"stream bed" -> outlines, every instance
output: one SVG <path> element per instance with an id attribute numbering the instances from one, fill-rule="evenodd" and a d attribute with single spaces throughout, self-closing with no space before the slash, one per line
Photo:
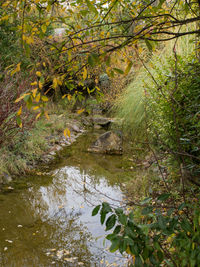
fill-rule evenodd
<path id="1" fill-rule="evenodd" d="M 75 143 L 61 151 L 53 163 L 48 166 L 44 166 L 39 169 L 36 175 L 23 177 L 4 189 L 0 194 L 0 267 L 27 267 L 31 266 L 35 267 L 62 266 L 126 266 L 126 259 L 122 257 L 119 253 L 110 253 L 108 249 L 110 243 L 104 240 L 106 233 L 103 226 L 100 223 L 99 216 L 92 217 L 91 213 L 94 207 L 104 201 L 106 201 L 113 205 L 119 206 L 123 198 L 123 193 L 121 189 L 121 185 L 126 177 L 123 169 L 121 163 L 123 156 L 92 154 L 87 152 L 87 147 L 96 137 L 96 133 L 91 133 L 80 136 Z"/>

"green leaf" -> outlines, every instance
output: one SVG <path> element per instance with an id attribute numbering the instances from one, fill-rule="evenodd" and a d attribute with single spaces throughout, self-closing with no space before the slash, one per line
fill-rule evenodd
<path id="1" fill-rule="evenodd" d="M 99 63 L 99 58 L 97 54 L 93 53 L 88 56 L 88 61 L 89 65 L 93 67 L 97 64 Z"/>
<path id="2" fill-rule="evenodd" d="M 164 258 L 164 256 L 162 252 L 163 251 L 158 251 L 157 254 L 157 256 L 160 262 L 162 262 Z"/>
<path id="3" fill-rule="evenodd" d="M 163 193 L 165 194 L 161 194 L 157 199 L 157 200 L 162 201 L 164 201 L 169 198 L 171 194 L 167 193 Z"/>
<path id="4" fill-rule="evenodd" d="M 127 240 L 123 239 L 125 240 L 121 240 L 119 246 L 119 250 L 122 255 L 125 250 L 126 252 L 127 247 Z"/>
<path id="5" fill-rule="evenodd" d="M 116 234 L 120 233 L 121 229 L 121 225 L 117 225 L 114 230 L 113 233 Z"/>
<path id="6" fill-rule="evenodd" d="M 112 239 L 116 239 L 116 234 L 113 233 L 108 235 L 107 234 L 106 239 L 111 241 Z"/>
<path id="7" fill-rule="evenodd" d="M 116 207 L 115 212 L 118 216 L 121 214 L 123 214 L 123 209 L 119 208 L 117 208 Z"/>
<path id="8" fill-rule="evenodd" d="M 88 7 L 91 12 L 95 13 L 95 15 L 98 15 L 98 12 L 95 6 L 93 6 L 95 5 L 91 3 L 90 0 L 85 0 Z"/>
<path id="9" fill-rule="evenodd" d="M 116 68 L 113 68 L 113 69 L 116 73 L 123 74 L 124 74 L 124 71 L 120 69 Z"/>
<path id="10" fill-rule="evenodd" d="M 102 205 L 102 209 L 106 211 L 107 213 L 112 211 L 111 207 L 110 206 L 107 202 L 103 202 Z"/>
<path id="11" fill-rule="evenodd" d="M 153 48 L 150 41 L 145 39 L 145 42 L 147 47 L 150 52 L 151 50 L 152 52 Z"/>
<path id="12" fill-rule="evenodd" d="M 153 209 L 151 206 L 149 206 L 145 207 L 142 211 L 142 215 L 147 215 L 151 213 Z"/>
<path id="13" fill-rule="evenodd" d="M 112 210 L 110 206 L 107 202 L 103 202 L 102 204 L 102 208 L 100 214 L 100 216 L 101 214 L 100 219 L 102 225 L 105 221 L 105 220 L 107 213 L 111 212 Z"/>
<path id="14" fill-rule="evenodd" d="M 16 118 L 16 119 L 18 126 L 21 127 L 22 123 L 21 119 L 18 115 Z"/>
<path id="15" fill-rule="evenodd" d="M 103 224 L 104 223 L 106 216 L 106 212 L 103 212 L 101 209 L 100 217 L 100 221 L 103 226 Z"/>
<path id="16" fill-rule="evenodd" d="M 148 197 L 146 198 L 142 201 L 139 203 L 142 205 L 149 203 L 152 199 L 151 197 Z"/>
<path id="17" fill-rule="evenodd" d="M 135 261 L 135 267 L 142 267 L 143 265 L 142 261 L 140 257 L 141 256 L 136 256 Z"/>
<path id="18" fill-rule="evenodd" d="M 133 66 L 133 62 L 131 61 L 130 60 L 124 72 L 126 76 L 130 71 L 132 66 Z"/>
<path id="19" fill-rule="evenodd" d="M 119 247 L 120 240 L 121 239 L 117 238 L 113 240 L 112 241 L 112 245 L 110 247 L 110 252 L 115 252 Z"/>
<path id="20" fill-rule="evenodd" d="M 178 210 L 180 211 L 181 210 L 186 206 L 185 203 L 183 203 L 179 205 Z"/>
<path id="21" fill-rule="evenodd" d="M 158 6 L 158 8 L 161 8 L 163 4 L 165 1 L 166 0 L 160 0 L 160 2 Z"/>
<path id="22" fill-rule="evenodd" d="M 127 221 L 127 216 L 124 214 L 120 214 L 118 217 L 120 222 L 122 225 L 126 225 Z"/>
<path id="23" fill-rule="evenodd" d="M 97 215 L 101 206 L 102 205 L 99 205 L 95 207 L 92 212 L 92 216 L 93 216 Z"/>
<path id="24" fill-rule="evenodd" d="M 192 232 L 192 230 L 193 230 L 191 225 L 187 219 L 183 219 L 183 222 L 182 220 L 181 225 L 182 229 L 186 231 L 187 232 Z"/>
<path id="25" fill-rule="evenodd" d="M 166 221 L 162 215 L 161 214 L 158 218 L 158 224 L 159 226 L 162 230 L 166 229 Z"/>
<path id="26" fill-rule="evenodd" d="M 107 219 L 106 224 L 106 231 L 107 231 L 113 228 L 116 222 L 116 216 L 117 215 L 113 214 Z"/>

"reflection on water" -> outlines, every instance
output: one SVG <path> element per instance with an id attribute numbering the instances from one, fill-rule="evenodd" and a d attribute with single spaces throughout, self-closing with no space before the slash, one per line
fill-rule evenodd
<path id="1" fill-rule="evenodd" d="M 112 266 L 124 266 L 124 261 L 120 255 L 109 253 L 106 248 L 109 244 L 103 242 L 105 234 L 104 228 L 100 224 L 98 216 L 92 217 L 91 212 L 94 207 L 103 201 L 107 201 L 114 205 L 119 205 L 122 198 L 122 194 L 117 181 L 119 177 L 115 166 L 115 162 L 119 161 L 120 157 L 114 159 L 114 163 L 111 156 L 93 155 L 83 151 L 86 149 L 80 149 L 80 145 L 84 139 L 82 139 L 78 144 L 66 150 L 63 154 L 63 158 L 57 165 L 50 169 L 50 175 L 30 177 L 19 183 L 14 185 L 15 190 L 0 195 L 0 266 L 4 267 L 55 266 L 108 266 L 106 262 L 118 264 Z M 109 167 L 108 160 L 112 166 L 109 172 Z M 111 180 L 113 170 L 115 175 Z M 101 162 L 106 162 L 105 167 Z"/>

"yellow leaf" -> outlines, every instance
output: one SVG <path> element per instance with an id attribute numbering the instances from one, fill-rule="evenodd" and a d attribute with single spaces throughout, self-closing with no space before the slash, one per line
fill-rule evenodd
<path id="1" fill-rule="evenodd" d="M 31 44 L 34 43 L 34 40 L 32 36 L 30 36 L 26 38 L 26 42 L 27 44 Z"/>
<path id="2" fill-rule="evenodd" d="M 69 94 L 68 93 L 67 97 L 69 101 L 71 100 L 72 96 Z"/>
<path id="3" fill-rule="evenodd" d="M 37 81 L 35 81 L 31 83 L 32 86 L 37 85 Z"/>
<path id="4" fill-rule="evenodd" d="M 62 96 L 62 100 L 63 99 L 68 95 L 66 94 Z"/>
<path id="5" fill-rule="evenodd" d="M 41 81 L 39 81 L 38 85 L 41 90 L 43 86 L 43 85 Z"/>
<path id="6" fill-rule="evenodd" d="M 37 90 L 39 89 L 36 88 L 32 90 L 33 97 L 35 98 L 36 96 Z"/>
<path id="7" fill-rule="evenodd" d="M 140 46 L 138 50 L 138 51 L 140 55 L 143 51 L 142 46 L 141 48 Z"/>
<path id="8" fill-rule="evenodd" d="M 36 75 L 39 77 L 43 76 L 42 75 L 40 71 L 36 71 Z"/>
<path id="9" fill-rule="evenodd" d="M 68 62 L 70 62 L 72 58 L 71 52 L 69 50 L 67 54 L 68 56 Z"/>
<path id="10" fill-rule="evenodd" d="M 43 66 L 46 67 L 46 63 L 44 62 L 43 61 Z"/>
<path id="11" fill-rule="evenodd" d="M 36 121 L 41 115 L 41 113 L 38 113 L 36 117 Z"/>
<path id="12" fill-rule="evenodd" d="M 82 114 L 80 113 L 84 112 L 85 109 L 81 109 L 77 111 L 77 114 Z"/>
<path id="13" fill-rule="evenodd" d="M 48 97 L 44 96 L 41 97 L 42 101 L 47 102 L 48 101 Z"/>
<path id="14" fill-rule="evenodd" d="M 17 113 L 18 116 L 20 116 L 22 112 L 22 106 L 21 106 Z"/>
<path id="15" fill-rule="evenodd" d="M 65 138 L 70 137 L 71 134 L 69 129 L 67 128 L 64 130 L 64 134 Z"/>
<path id="16" fill-rule="evenodd" d="M 56 77 L 54 77 L 53 82 L 53 86 L 51 86 L 55 89 L 56 89 L 58 85 L 58 81 Z"/>
<path id="17" fill-rule="evenodd" d="M 63 46 L 62 51 L 66 51 L 67 49 L 68 48 L 64 47 Z"/>
<path id="18" fill-rule="evenodd" d="M 15 100 L 15 104 L 16 103 L 22 100 L 25 96 L 30 95 L 30 93 L 25 93 L 27 94 L 24 94 Z"/>
<path id="19" fill-rule="evenodd" d="M 42 32 L 45 33 L 47 29 L 47 27 L 44 23 L 41 27 Z"/>
<path id="20" fill-rule="evenodd" d="M 87 76 L 87 70 L 84 66 L 83 73 L 83 79 L 86 80 Z"/>
<path id="21" fill-rule="evenodd" d="M 35 101 L 38 102 L 39 102 L 40 98 L 40 93 L 36 96 Z"/>
<path id="22" fill-rule="evenodd" d="M 2 17 L 1 16 L 1 21 L 6 20 L 10 19 L 9 18 L 9 17 L 10 16 L 6 15 Z"/>
<path id="23" fill-rule="evenodd" d="M 11 76 L 13 76 L 15 73 L 20 71 L 20 67 L 21 63 L 22 62 L 18 63 L 16 68 L 11 72 Z"/>
<path id="24" fill-rule="evenodd" d="M 36 110 L 40 108 L 39 106 L 36 106 L 32 109 L 35 110 Z"/>
<path id="25" fill-rule="evenodd" d="M 99 91 L 101 91 L 101 90 L 98 86 L 94 87 Z"/>
<path id="26" fill-rule="evenodd" d="M 128 64 L 124 72 L 125 75 L 127 75 L 130 71 L 133 64 L 133 62 L 129 60 L 128 59 Z"/>
<path id="27" fill-rule="evenodd" d="M 47 111 L 44 112 L 46 118 L 47 118 L 48 121 L 50 119 Z"/>
<path id="28" fill-rule="evenodd" d="M 9 2 L 4 2 L 6 3 L 3 3 L 2 7 L 4 7 L 8 6 Z"/>

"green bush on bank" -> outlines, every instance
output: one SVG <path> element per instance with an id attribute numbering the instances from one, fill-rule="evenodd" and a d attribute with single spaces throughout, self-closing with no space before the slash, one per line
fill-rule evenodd
<path id="1" fill-rule="evenodd" d="M 160 148 L 168 151 L 177 157 L 192 175 L 197 176 L 199 172 L 199 137 L 199 101 L 200 95 L 199 91 L 200 83 L 200 65 L 195 58 L 193 50 L 194 47 L 188 38 L 182 38 L 177 45 L 177 61 L 171 49 L 173 49 L 173 43 L 167 46 L 160 53 L 154 53 L 148 63 L 143 63 L 147 66 L 141 68 L 123 94 L 117 105 L 117 115 L 123 119 L 123 127 L 132 138 L 142 141 L 148 136 L 149 141 L 156 143 Z"/>

